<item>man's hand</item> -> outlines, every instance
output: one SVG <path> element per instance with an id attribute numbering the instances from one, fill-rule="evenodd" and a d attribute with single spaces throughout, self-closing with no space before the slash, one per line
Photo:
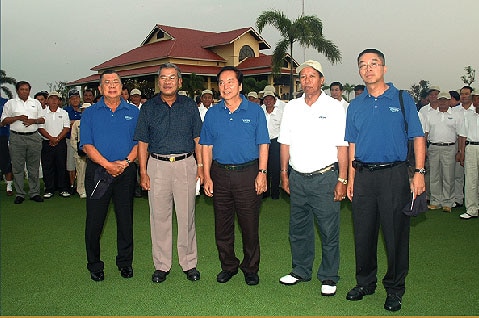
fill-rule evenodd
<path id="1" fill-rule="evenodd" d="M 213 182 L 211 178 L 205 178 L 204 181 L 203 186 L 204 192 L 207 196 L 212 197 L 213 195 Z"/>

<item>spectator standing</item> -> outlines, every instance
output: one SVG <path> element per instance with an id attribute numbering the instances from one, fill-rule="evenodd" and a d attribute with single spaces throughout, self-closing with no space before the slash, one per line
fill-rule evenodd
<path id="1" fill-rule="evenodd" d="M 42 107 L 42 109 L 46 109 L 48 105 L 47 104 L 48 92 L 44 91 L 39 91 L 41 92 L 37 92 L 34 96 L 34 99 L 37 99 L 40 103 Z"/>
<path id="2" fill-rule="evenodd" d="M 360 95 L 364 92 L 365 88 L 365 85 L 359 84 L 360 85 L 355 85 L 354 90 L 355 94 L 355 98 L 356 97 Z"/>
<path id="3" fill-rule="evenodd" d="M 92 104 L 94 103 L 95 96 L 94 91 L 90 88 L 86 88 L 83 93 L 83 103 L 87 103 Z"/>
<path id="4" fill-rule="evenodd" d="M 41 154 L 43 177 L 45 188 L 44 198 L 48 199 L 53 196 L 56 188 L 58 188 L 62 197 L 69 197 L 66 174 L 66 161 L 67 151 L 66 136 L 70 129 L 70 121 L 67 113 L 64 109 L 59 108 L 60 96 L 58 92 L 54 91 L 49 93 L 48 102 L 48 109 L 46 109 L 44 115 L 45 123 L 40 125 L 38 130 L 43 139 Z"/>
<path id="5" fill-rule="evenodd" d="M 71 134 L 69 131 L 66 137 L 67 139 L 67 156 L 66 169 L 68 174 L 67 179 L 69 182 L 69 191 L 72 196 L 76 191 L 74 186 L 76 175 L 76 169 L 75 160 L 74 156 L 75 150 L 71 145 Z M 68 93 L 69 105 L 63 109 L 68 113 L 70 120 L 70 127 L 73 126 L 74 122 L 81 119 L 82 113 L 80 109 L 81 100 L 79 91 L 75 89 L 71 89 Z"/>
<path id="6" fill-rule="evenodd" d="M 137 144 L 133 139 L 139 111 L 136 107 L 127 103 L 121 97 L 122 82 L 120 76 L 115 71 L 105 70 L 100 77 L 99 91 L 103 96 L 98 103 L 86 109 L 81 119 L 80 145 L 88 156 L 85 178 L 85 186 L 87 194 L 85 239 L 87 255 L 87 268 L 90 272 L 91 279 L 95 281 L 104 281 L 104 264 L 100 256 L 100 239 L 111 200 L 113 202 L 116 217 L 117 231 L 117 249 L 116 264 L 123 278 L 133 278 L 133 199 L 136 176 L 136 165 L 134 161 L 137 155 Z"/>
<path id="7" fill-rule="evenodd" d="M 217 76 L 221 96 L 222 100 L 208 111 L 206 115 L 200 138 L 203 153 L 204 173 L 204 191 L 207 196 L 212 196 L 215 216 L 215 238 L 222 270 L 217 276 L 217 282 L 226 283 L 237 273 L 239 268 L 243 271 L 246 284 L 251 285 L 256 285 L 260 282 L 258 274 L 260 259 L 259 228 L 259 211 L 262 199 L 262 195 L 267 189 L 267 169 L 269 137 L 266 120 L 263 110 L 255 103 L 249 101 L 241 94 L 243 75 L 236 67 L 226 66 L 221 69 Z M 241 229 L 244 257 L 241 263 L 235 254 L 234 243 L 234 228 L 235 212 Z"/>
<path id="8" fill-rule="evenodd" d="M 280 283 L 290 285 L 311 280 L 315 251 L 315 218 L 318 226 L 322 245 L 321 263 L 316 276 L 322 282 L 321 295 L 326 296 L 335 296 L 339 274 L 340 255 L 339 250 L 339 225 L 340 201 L 345 199 L 346 192 L 348 161 L 348 148 L 344 138 L 346 115 L 340 102 L 324 93 L 321 88 L 325 80 L 321 63 L 310 60 L 300 65 L 297 70 L 304 93 L 302 97 L 290 101 L 285 108 L 278 140 L 281 144 L 281 179 L 283 188 L 290 194 L 290 222 L 289 235 L 292 257 L 292 273 L 280 278 Z M 288 163 L 293 168 L 288 177 Z"/>
<path id="9" fill-rule="evenodd" d="M 141 94 L 142 94 L 140 90 L 135 88 L 136 89 L 132 89 L 130 93 L 130 102 L 140 109 L 141 109 L 142 104 L 141 99 Z"/>
<path id="10" fill-rule="evenodd" d="M 70 141 L 71 145 L 75 150 L 74 157 L 76 162 L 77 180 L 77 191 L 81 199 L 87 198 L 85 186 L 85 175 L 87 160 L 85 152 L 79 147 L 80 139 L 80 126 L 81 120 L 76 120 L 71 128 L 71 136 Z M 80 108 L 82 112 L 92 104 L 84 102 Z"/>
<path id="11" fill-rule="evenodd" d="M 9 150 L 8 145 L 9 141 L 10 129 L 9 125 L 0 124 L 0 168 L 1 172 L 0 176 L 4 176 L 7 184 L 6 192 L 8 196 L 13 196 L 13 179 L 12 168 Z M 0 115 L 3 111 L 4 104 L 9 100 L 0 97 Z"/>
<path id="12" fill-rule="evenodd" d="M 342 105 L 346 113 L 349 105 L 349 104 L 343 97 L 343 85 L 339 82 L 332 82 L 330 85 L 330 91 L 331 97 L 338 100 Z"/>
<path id="13" fill-rule="evenodd" d="M 17 97 L 8 101 L 4 106 L 1 118 L 1 122 L 2 126 L 10 125 L 10 135 L 9 146 L 16 193 L 15 204 L 19 204 L 23 203 L 26 193 L 24 189 L 25 163 L 28 173 L 29 193 L 30 199 L 36 202 L 44 202 L 40 194 L 39 170 L 42 144 L 40 135 L 37 133 L 38 125 L 44 123 L 43 110 L 39 101 L 30 97 L 31 85 L 25 81 L 18 81 L 16 87 Z"/>
<path id="14" fill-rule="evenodd" d="M 203 90 L 200 97 L 201 103 L 199 107 L 198 108 L 202 122 L 204 121 L 204 119 L 205 115 L 208 110 L 213 104 L 213 92 L 210 90 Z"/>
<path id="15" fill-rule="evenodd" d="M 283 110 L 275 106 L 276 100 L 275 94 L 270 91 L 265 91 L 263 95 L 263 105 L 261 106 L 266 116 L 268 132 L 270 140 L 269 153 L 268 151 L 267 180 L 267 191 L 263 194 L 263 198 L 271 196 L 271 198 L 275 200 L 280 198 L 280 144 L 278 143 L 278 139 L 283 112 Z"/>
<path id="16" fill-rule="evenodd" d="M 349 161 L 348 196 L 352 203 L 352 211 L 355 242 L 356 276 L 357 285 L 347 293 L 347 300 L 356 301 L 374 293 L 377 285 L 377 248 L 379 228 L 382 228 L 387 257 L 388 269 L 382 281 L 387 294 L 384 308 L 389 311 L 401 310 L 403 296 L 405 292 L 405 281 L 409 268 L 409 240 L 410 218 L 401 211 L 411 200 L 411 193 L 414 198 L 425 191 L 424 175 L 425 141 L 416 106 L 413 100 L 408 94 L 404 94 L 404 117 L 399 103 L 399 92 L 392 84 L 384 82 L 384 76 L 387 71 L 384 54 L 376 49 L 366 49 L 359 54 L 358 59 L 359 74 L 366 85 L 366 91 L 351 102 L 347 114 L 345 138 L 349 143 Z M 408 168 L 406 163 L 408 138 L 414 138 L 414 148 L 416 168 L 411 184 L 409 184 Z M 407 135 L 405 131 L 405 119 L 408 124 Z"/>
<path id="17" fill-rule="evenodd" d="M 144 190 L 149 190 L 150 221 L 153 261 L 155 269 L 151 280 L 156 283 L 164 282 L 170 271 L 172 263 L 172 223 L 173 207 L 175 208 L 177 223 L 177 246 L 179 263 L 189 281 L 196 281 L 200 279 L 200 273 L 197 269 L 197 252 L 195 218 L 196 193 L 195 189 L 197 180 L 203 178 L 203 166 L 199 143 L 199 138 L 202 124 L 196 103 L 189 97 L 177 94 L 182 82 L 180 69 L 174 64 L 167 63 L 160 66 L 158 74 L 158 86 L 161 92 L 149 100 L 142 106 L 134 138 L 138 141 L 138 159 L 140 166 L 140 184 Z M 196 160 L 192 153 L 196 152 Z"/>

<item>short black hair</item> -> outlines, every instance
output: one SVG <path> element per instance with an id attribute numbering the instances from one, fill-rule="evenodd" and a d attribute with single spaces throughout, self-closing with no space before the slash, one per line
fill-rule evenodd
<path id="1" fill-rule="evenodd" d="M 355 92 L 360 91 L 364 91 L 365 89 L 365 85 L 359 84 L 357 85 L 355 85 L 354 90 Z"/>
<path id="2" fill-rule="evenodd" d="M 225 71 L 231 71 L 235 72 L 239 85 L 241 85 L 243 80 L 243 75 L 241 71 L 235 67 L 233 66 L 224 66 L 217 75 L 217 81 L 219 82 L 220 75 Z"/>
<path id="3" fill-rule="evenodd" d="M 35 99 L 39 96 L 43 96 L 46 100 L 47 99 L 49 94 L 47 93 L 49 92 L 43 91 L 39 91 L 41 92 L 37 92 L 34 96 L 34 100 Z"/>
<path id="4" fill-rule="evenodd" d="M 460 99 L 460 96 L 458 92 L 453 90 L 452 90 L 450 91 L 449 92 L 450 96 L 457 101 L 461 100 Z"/>
<path id="5" fill-rule="evenodd" d="M 362 56 L 363 55 L 367 53 L 371 53 L 375 54 L 379 56 L 384 66 L 386 64 L 385 61 L 385 57 L 383 53 L 377 49 L 373 49 L 369 48 L 371 49 L 366 49 L 361 52 L 358 56 L 357 61 L 359 64 L 359 60 Z"/>
<path id="6" fill-rule="evenodd" d="M 333 82 L 330 84 L 330 88 L 334 86 L 339 86 L 339 88 L 342 92 L 343 90 L 343 85 L 339 82 L 335 81 L 337 82 Z"/>
<path id="7" fill-rule="evenodd" d="M 462 87 L 461 90 L 463 89 L 467 89 L 472 93 L 473 92 L 473 88 L 470 86 L 466 85 Z"/>
<path id="8" fill-rule="evenodd" d="M 16 83 L 15 88 L 16 86 L 16 91 L 18 91 L 21 86 L 27 85 L 29 88 L 29 90 L 31 90 L 31 86 L 29 82 L 25 81 L 20 81 Z"/>
<path id="9" fill-rule="evenodd" d="M 120 81 L 121 84 L 121 78 L 117 71 L 109 69 L 110 70 L 105 70 L 100 76 L 100 81 L 99 79 L 100 85 L 103 79 L 104 75 L 112 74 L 116 74 L 118 77 Z"/>

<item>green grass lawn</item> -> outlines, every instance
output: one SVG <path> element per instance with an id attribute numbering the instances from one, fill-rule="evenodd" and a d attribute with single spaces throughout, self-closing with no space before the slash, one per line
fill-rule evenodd
<path id="1" fill-rule="evenodd" d="M 21 205 L 13 205 L 13 197 L 6 197 L 3 182 L 0 187 L 1 238 L 1 315 L 56 315 L 77 316 L 100 315 L 146 316 L 187 315 L 242 315 L 303 315 L 326 316 L 349 315 L 479 315 L 479 219 L 460 220 L 458 216 L 465 209 L 455 209 L 449 214 L 433 210 L 412 219 L 410 256 L 411 262 L 406 294 L 403 299 L 403 309 L 392 314 L 383 309 L 385 293 L 380 284 L 374 295 L 365 297 L 362 301 L 352 302 L 345 299 L 347 291 L 355 285 L 354 272 L 354 250 L 350 204 L 344 202 L 341 211 L 341 252 L 340 279 L 336 296 L 323 298 L 320 294 L 321 283 L 316 279 L 293 286 L 282 286 L 277 280 L 291 270 L 291 259 L 288 238 L 289 206 L 287 195 L 276 201 L 265 199 L 261 211 L 260 232 L 261 248 L 260 285 L 247 287 L 241 272 L 226 284 L 216 283 L 216 276 L 220 269 L 214 238 L 212 199 L 201 197 L 197 199 L 196 224 L 201 281 L 189 282 L 178 264 L 175 250 L 170 274 L 164 283 L 155 284 L 150 281 L 154 269 L 151 254 L 148 202 L 146 198 L 135 199 L 134 238 L 134 278 L 122 279 L 115 265 L 116 247 L 116 229 L 114 212 L 110 211 L 102 240 L 102 258 L 105 263 L 105 281 L 97 283 L 91 280 L 87 271 L 84 241 L 85 201 L 78 197 L 62 198 L 57 195 L 43 204 L 27 200 Z M 379 244 L 379 283 L 386 270 L 383 244 Z M 318 237 L 314 272 L 318 268 L 320 260 L 320 242 Z M 236 230 L 238 258 L 242 258 L 240 235 Z"/>

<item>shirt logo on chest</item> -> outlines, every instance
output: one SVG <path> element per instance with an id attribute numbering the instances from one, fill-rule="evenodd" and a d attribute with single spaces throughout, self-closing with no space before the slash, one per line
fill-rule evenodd
<path id="1" fill-rule="evenodd" d="M 396 107 L 394 107 L 390 106 L 389 109 L 392 113 L 395 113 L 400 111 L 400 108 Z"/>
<path id="2" fill-rule="evenodd" d="M 242 119 L 243 123 L 249 124 L 251 120 L 249 119 Z"/>
<path id="3" fill-rule="evenodd" d="M 126 114 L 125 119 L 126 120 L 131 120 L 134 118 L 131 116 L 127 116 Z"/>

